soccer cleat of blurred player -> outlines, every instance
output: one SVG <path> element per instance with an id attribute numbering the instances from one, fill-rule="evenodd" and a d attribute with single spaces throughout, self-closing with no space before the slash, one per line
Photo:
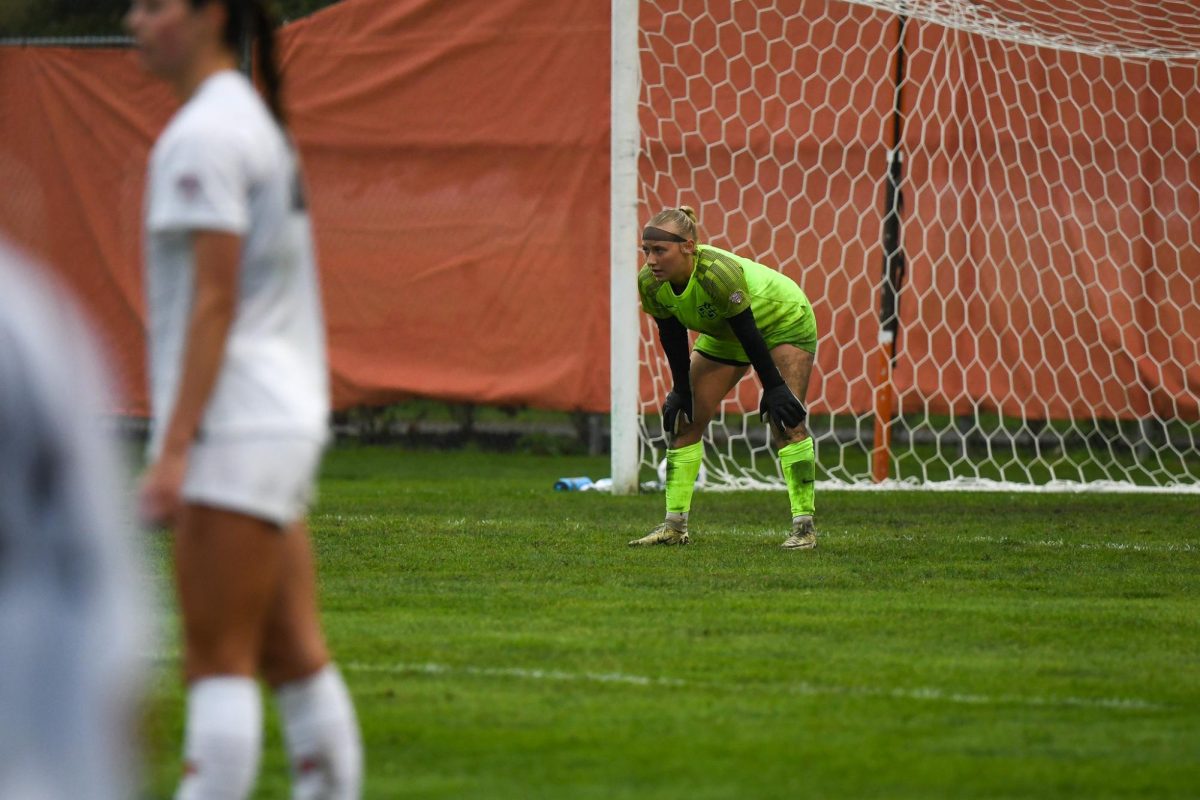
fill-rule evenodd
<path id="1" fill-rule="evenodd" d="M 817 330 L 810 301 L 794 281 L 773 269 L 730 252 L 699 243 L 697 217 L 693 209 L 683 206 L 656 213 L 641 233 L 645 263 L 637 276 L 642 309 L 656 320 L 661 346 L 669 362 L 673 385 L 662 407 L 664 434 L 668 438 L 665 523 L 630 545 L 687 544 L 687 525 L 695 482 L 703 459 L 703 434 L 722 402 L 753 366 L 763 388 L 758 412 L 769 426 L 787 485 L 793 523 L 792 533 L 782 546 L 789 551 L 816 547 L 816 533 L 813 527 L 815 464 L 813 441 L 806 427 L 807 411 L 804 404 L 815 357 Z M 689 330 L 700 334 L 689 349 Z"/>

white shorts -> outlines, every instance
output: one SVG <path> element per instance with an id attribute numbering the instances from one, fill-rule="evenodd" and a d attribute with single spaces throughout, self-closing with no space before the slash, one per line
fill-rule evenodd
<path id="1" fill-rule="evenodd" d="M 303 518 L 315 497 L 315 481 L 324 445 L 316 439 L 282 437 L 205 439 L 195 443 L 190 450 L 188 469 L 181 494 L 185 502 L 215 507 L 262 519 L 283 527 Z"/>

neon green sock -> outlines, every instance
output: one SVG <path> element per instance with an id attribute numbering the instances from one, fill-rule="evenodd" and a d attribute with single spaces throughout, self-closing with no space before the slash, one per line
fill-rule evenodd
<path id="1" fill-rule="evenodd" d="M 814 482 L 815 478 L 815 456 L 813 439 L 809 437 L 799 442 L 794 442 L 780 449 L 778 453 L 780 461 L 787 484 L 792 516 L 812 516 L 815 512 Z"/>
<path id="2" fill-rule="evenodd" d="M 695 483 L 703 459 L 703 441 L 677 449 L 668 449 L 666 455 L 667 464 L 666 493 L 666 509 L 668 514 L 675 513 L 685 514 L 689 511 Z"/>

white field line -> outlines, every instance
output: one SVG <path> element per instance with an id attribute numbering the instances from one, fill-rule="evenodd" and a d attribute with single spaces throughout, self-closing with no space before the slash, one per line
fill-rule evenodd
<path id="1" fill-rule="evenodd" d="M 658 686 L 681 687 L 689 685 L 686 681 L 671 678 L 653 677 L 616 673 L 594 673 L 590 672 L 576 673 L 553 670 L 467 666 L 455 666 L 433 663 L 422 663 L 381 665 L 350 662 L 339 666 L 348 671 L 403 674 L 447 675 L 458 674 L 482 677 L 493 677 L 516 678 L 538 681 L 612 683 L 640 686 Z"/>
<path id="2" fill-rule="evenodd" d="M 1162 711 L 1171 707 L 1137 698 L 1104 698 L 1004 695 L 992 695 L 958 692 L 932 687 L 906 688 L 860 687 L 821 685 L 800 681 L 778 687 L 784 693 L 806 696 L 843 696 L 886 697 L 906 700 L 971 705 L 1009 705 L 1033 707 L 1061 707 L 1092 708 L 1126 711 Z M 596 683 L 619 684 L 643 687 L 706 688 L 735 692 L 747 689 L 775 688 L 759 684 L 741 685 L 619 673 L 570 672 L 558 670 L 470 666 L 456 666 L 433 663 L 402 663 L 383 665 L 350 662 L 340 665 L 345 671 L 402 675 L 466 676 L 575 683 Z"/>
<path id="3" fill-rule="evenodd" d="M 932 534 L 928 536 L 883 534 L 876 536 L 832 530 L 819 530 L 820 538 L 839 541 L 887 542 L 891 541 L 910 542 L 1006 544 L 1050 549 L 1101 550 L 1140 552 L 1200 552 L 1200 543 L 1184 542 L 1166 542 L 1138 543 L 1115 541 L 1074 542 L 1061 539 L 1028 539 L 1005 536 L 980 535 L 968 537 L 949 537 Z M 759 529 L 736 528 L 714 532 L 714 536 L 730 533 L 758 538 L 783 535 L 777 531 L 765 532 Z"/>
<path id="4" fill-rule="evenodd" d="M 819 492 L 926 492 L 953 493 L 957 492 L 1035 494 L 1162 494 L 1191 495 L 1200 494 L 1200 482 L 1176 483 L 1163 486 L 1144 486 L 1118 481 L 1099 481 L 1083 482 L 1059 480 L 1043 484 L 1025 484 L 995 481 L 987 479 L 960 478 L 946 481 L 934 481 L 923 483 L 915 479 L 896 480 L 892 479 L 877 483 L 866 480 L 855 482 L 832 480 L 817 480 L 815 486 Z M 696 489 L 707 492 L 756 491 L 778 491 L 786 487 L 781 478 L 734 474 L 714 468 L 709 474 L 709 481 Z"/>
<path id="5" fill-rule="evenodd" d="M 821 536 L 836 540 L 877 542 L 888 541 L 923 541 L 1006 544 L 1053 549 L 1100 550 L 1139 552 L 1200 552 L 1200 542 L 1166 542 L 1138 543 L 1115 541 L 1074 542 L 1061 539 L 1028 539 L 1005 536 L 978 535 L 970 537 L 916 536 L 911 534 L 897 535 L 884 534 L 872 536 L 864 534 L 823 530 Z M 370 514 L 317 514 L 311 515 L 311 520 L 363 523 L 384 522 L 386 517 Z M 716 531 L 714 535 L 732 534 L 759 538 L 783 535 L 778 531 L 764 531 L 760 529 L 733 528 Z M 498 520 L 481 519 L 471 521 L 471 525 L 478 527 L 500 524 Z M 450 529 L 466 526 L 467 519 L 456 519 L 444 524 Z M 573 530 L 585 531 L 589 527 L 580 523 L 567 522 L 567 526 Z"/>
<path id="6" fill-rule="evenodd" d="M 1109 541 L 1091 542 L 1068 542 L 1062 539 L 1032 540 L 1018 539 L 1009 537 L 975 536 L 964 540 L 972 542 L 982 542 L 1006 544 L 1015 544 L 1027 546 L 1087 550 L 1108 550 L 1142 552 L 1200 552 L 1200 546 L 1189 542 L 1172 542 L 1141 544 L 1137 543 Z"/>

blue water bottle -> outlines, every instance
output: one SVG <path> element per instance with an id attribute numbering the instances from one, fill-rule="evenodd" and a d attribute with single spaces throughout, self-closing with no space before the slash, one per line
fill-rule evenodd
<path id="1" fill-rule="evenodd" d="M 583 476 L 579 477 L 567 477 L 558 479 L 554 485 L 554 491 L 579 491 L 593 483 L 589 477 Z"/>

